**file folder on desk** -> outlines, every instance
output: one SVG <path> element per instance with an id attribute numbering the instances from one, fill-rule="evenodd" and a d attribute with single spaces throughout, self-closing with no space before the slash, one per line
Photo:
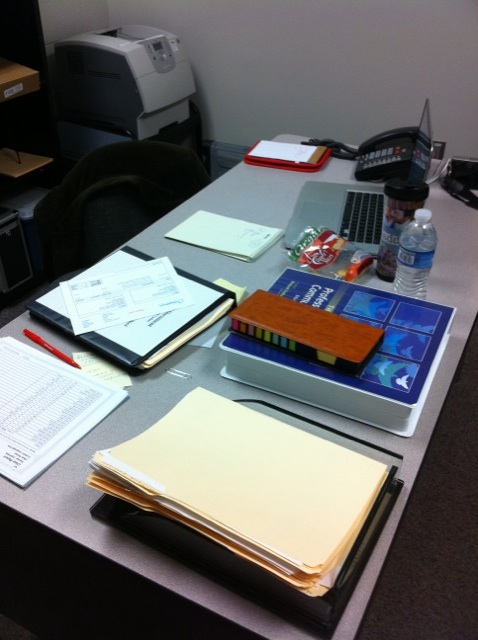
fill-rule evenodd
<path id="1" fill-rule="evenodd" d="M 277 420 L 363 455 L 385 465 L 388 470 L 387 478 L 374 502 L 372 507 L 349 552 L 334 574 L 333 583 L 323 597 L 311 597 L 285 583 L 274 575 L 194 530 L 172 519 L 140 509 L 133 505 L 109 495 L 104 496 L 90 509 L 93 515 L 147 542 L 160 550 L 173 556 L 214 578 L 234 590 L 273 610 L 297 624 L 316 630 L 329 631 L 336 625 L 373 548 L 383 526 L 403 484 L 397 477 L 402 458 L 397 454 L 378 448 L 357 439 L 352 439 L 313 421 L 305 420 L 294 414 L 282 411 L 265 403 L 245 400 L 239 403 Z"/>

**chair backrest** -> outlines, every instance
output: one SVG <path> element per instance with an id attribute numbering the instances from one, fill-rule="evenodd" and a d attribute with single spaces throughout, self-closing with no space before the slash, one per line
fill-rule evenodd
<path id="1" fill-rule="evenodd" d="M 84 246 L 83 251 L 84 265 L 88 266 L 98 261 L 132 238 L 158 219 L 158 208 L 147 202 L 137 192 L 133 185 L 124 183 L 114 186 L 106 187 L 88 199 L 85 203 L 83 213 Z"/>
<path id="2" fill-rule="evenodd" d="M 210 178 L 199 158 L 192 149 L 168 143 L 153 141 L 132 141 L 109 145 L 96 149 L 83 158 L 65 177 L 61 184 L 56 187 L 37 204 L 34 215 L 42 254 L 44 274 L 50 280 L 72 271 L 88 267 L 112 251 L 209 184 Z"/>

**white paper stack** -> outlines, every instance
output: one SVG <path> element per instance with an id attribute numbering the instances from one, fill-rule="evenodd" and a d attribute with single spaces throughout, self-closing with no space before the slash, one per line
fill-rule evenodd
<path id="1" fill-rule="evenodd" d="M 165 234 L 165 237 L 207 249 L 238 259 L 246 261 L 252 261 L 256 259 L 282 237 L 283 233 L 282 229 L 266 226 L 251 222 L 228 217 L 201 210 L 197 212 Z"/>

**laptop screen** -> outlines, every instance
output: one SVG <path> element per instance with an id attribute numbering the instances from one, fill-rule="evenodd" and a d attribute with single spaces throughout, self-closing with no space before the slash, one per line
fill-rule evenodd
<path id="1" fill-rule="evenodd" d="M 322 226 L 335 231 L 369 253 L 375 254 L 380 243 L 383 213 L 383 185 L 339 183 L 328 183 L 324 181 L 306 181 L 301 190 L 285 232 L 284 243 L 288 249 L 296 245 L 302 231 L 309 226 Z M 431 160 L 432 150 L 432 138 L 429 99 L 426 99 L 416 137 L 409 159 L 408 174 L 403 175 L 404 179 L 414 181 L 425 181 Z M 370 206 L 378 199 L 376 210 Z M 376 198 L 378 193 L 382 198 Z"/>
<path id="2" fill-rule="evenodd" d="M 419 126 L 418 133 L 414 149 L 412 155 L 410 167 L 408 175 L 408 180 L 420 181 L 424 181 L 427 175 L 431 160 L 432 152 L 432 137 L 430 111 L 429 100 L 427 99 L 423 110 Z"/>

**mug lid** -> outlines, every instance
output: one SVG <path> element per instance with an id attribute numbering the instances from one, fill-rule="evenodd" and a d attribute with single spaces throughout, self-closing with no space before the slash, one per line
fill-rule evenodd
<path id="1" fill-rule="evenodd" d="M 409 180 L 401 178 L 392 178 L 385 183 L 384 192 L 387 196 L 398 200 L 409 201 L 418 201 L 425 200 L 429 194 L 429 186 L 426 182 L 420 181 Z"/>

